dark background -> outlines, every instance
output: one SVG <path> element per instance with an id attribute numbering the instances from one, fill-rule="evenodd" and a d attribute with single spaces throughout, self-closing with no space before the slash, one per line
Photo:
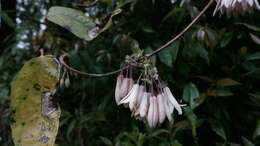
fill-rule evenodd
<path id="1" fill-rule="evenodd" d="M 238 14 L 231 16 L 217 14 L 213 17 L 215 2 L 198 22 L 177 42 L 153 57 L 158 69 L 161 78 L 166 81 L 178 100 L 188 105 L 184 108 L 185 113 L 180 116 L 174 114 L 174 123 L 166 122 L 157 128 L 153 129 L 131 117 L 130 111 L 122 107 L 118 107 L 114 100 L 114 92 L 116 75 L 100 78 L 78 77 L 70 76 L 71 85 L 57 95 L 62 111 L 60 127 L 56 142 L 58 146 L 96 146 L 106 145 L 129 146 L 167 146 L 196 145 L 207 146 L 220 145 L 247 146 L 260 145 L 260 92 L 259 88 L 260 70 L 260 38 L 260 11 L 254 11 L 242 15 Z M 26 60 L 39 55 L 39 49 L 43 47 L 46 53 L 56 55 L 66 53 L 69 57 L 70 65 L 80 70 L 93 73 L 101 73 L 116 70 L 124 60 L 125 55 L 131 54 L 131 43 L 134 38 L 139 44 L 140 48 L 146 52 L 150 52 L 163 44 L 183 29 L 206 4 L 207 0 L 191 1 L 180 7 L 179 2 L 172 4 L 170 0 L 101 0 L 90 7 L 86 6 L 92 1 L 84 0 L 1 0 L 0 49 L 0 146 L 13 146 L 10 132 L 9 103 L 10 83 Z M 112 11 L 121 5 L 123 12 L 113 18 L 113 25 L 106 31 L 90 42 L 85 41 L 78 38 L 68 31 L 46 20 L 45 16 L 51 6 L 64 6 L 74 8 L 86 12 L 93 18 L 99 18 L 103 23 L 107 21 Z M 205 37 L 198 37 L 198 33 L 204 31 Z"/>

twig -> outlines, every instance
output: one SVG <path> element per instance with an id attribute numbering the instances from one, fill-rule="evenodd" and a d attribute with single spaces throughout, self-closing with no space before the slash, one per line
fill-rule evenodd
<path id="1" fill-rule="evenodd" d="M 96 5 L 98 1 L 99 0 L 95 0 L 95 1 L 90 2 L 86 4 L 81 4 L 75 3 L 76 6 L 87 7 L 92 7 Z"/>
<path id="2" fill-rule="evenodd" d="M 186 27 L 177 35 L 169 41 L 162 46 L 158 48 L 154 51 L 149 54 L 148 54 L 145 56 L 150 57 L 158 53 L 173 43 L 177 40 L 190 28 L 191 28 L 192 25 L 193 27 L 193 23 L 194 25 L 197 21 L 205 12 L 210 6 L 214 1 L 215 0 L 210 0 L 209 2 L 198 15 L 194 18 L 190 24 Z"/>
<path id="3" fill-rule="evenodd" d="M 59 57 L 59 60 L 62 65 L 67 69 L 81 75 L 92 77 L 103 77 L 108 76 L 119 73 L 120 72 L 124 69 L 126 68 L 121 68 L 117 70 L 111 72 L 96 74 L 98 73 L 88 73 L 80 71 L 71 67 L 67 64 L 65 63 L 64 58 L 65 56 L 63 55 Z"/>
<path id="4" fill-rule="evenodd" d="M 156 54 L 164 49 L 177 40 L 198 20 L 205 12 L 214 1 L 215 0 L 210 0 L 209 2 L 204 8 L 192 21 L 189 25 L 176 36 L 169 41 L 165 44 L 157 49 L 151 53 L 146 55 L 146 57 L 150 57 Z M 111 72 L 96 74 L 98 73 L 88 73 L 80 71 L 71 67 L 67 64 L 65 63 L 64 59 L 64 55 L 60 57 L 59 60 L 62 65 L 69 70 L 70 70 L 78 74 L 87 76 L 92 77 L 103 77 L 108 76 L 119 73 L 120 72 L 126 68 L 121 68 L 117 70 Z"/>

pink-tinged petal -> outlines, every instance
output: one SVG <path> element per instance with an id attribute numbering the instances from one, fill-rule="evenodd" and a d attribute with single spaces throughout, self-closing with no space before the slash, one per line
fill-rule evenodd
<path id="1" fill-rule="evenodd" d="M 149 106 L 147 118 L 148 124 L 150 127 L 153 127 L 153 121 L 154 107 L 154 103 L 152 97 L 149 97 Z"/>
<path id="2" fill-rule="evenodd" d="M 248 4 L 252 7 L 254 5 L 254 1 L 252 0 L 248 0 Z"/>
<path id="3" fill-rule="evenodd" d="M 134 80 L 131 78 L 127 78 L 128 85 L 127 86 L 127 92 L 131 92 L 130 91 L 132 88 L 134 84 Z"/>
<path id="4" fill-rule="evenodd" d="M 129 93 L 128 88 L 128 79 L 127 78 L 123 78 L 123 79 L 120 90 L 120 95 L 119 95 L 121 98 L 124 97 Z"/>
<path id="5" fill-rule="evenodd" d="M 254 0 L 256 8 L 259 10 L 260 10 L 260 5 L 258 1 L 259 0 Z"/>
<path id="6" fill-rule="evenodd" d="M 136 106 L 136 110 L 140 108 L 139 107 L 141 103 L 141 101 L 143 97 L 144 93 L 144 88 L 145 88 L 142 84 L 139 88 L 139 91 L 137 97 Z"/>
<path id="7" fill-rule="evenodd" d="M 140 116 L 141 117 L 143 118 L 144 117 L 147 115 L 148 107 L 148 100 L 149 96 L 147 95 L 150 95 L 146 92 L 145 92 L 142 99 L 139 110 Z"/>
<path id="8" fill-rule="evenodd" d="M 179 116 L 180 115 L 182 114 L 182 110 L 180 106 L 173 95 L 168 87 L 166 87 L 165 86 L 164 91 L 170 102 L 178 112 Z"/>
<path id="9" fill-rule="evenodd" d="M 158 94 L 160 95 L 157 95 L 158 110 L 159 116 L 159 122 L 160 124 L 163 123 L 164 119 L 165 121 L 166 115 L 164 107 L 164 96 L 163 98 L 162 94 Z"/>
<path id="10" fill-rule="evenodd" d="M 123 81 L 123 77 L 124 78 L 122 74 L 119 74 L 117 78 L 117 80 L 115 92 L 115 98 L 117 105 L 119 105 L 119 101 L 120 101 L 122 97 L 121 94 L 121 86 Z"/>
<path id="11" fill-rule="evenodd" d="M 138 87 L 136 91 L 137 92 L 134 92 L 132 97 L 130 101 L 129 102 L 129 106 L 130 110 L 134 112 L 134 111 L 136 108 L 137 98 L 140 90 L 140 86 L 138 84 Z"/>
<path id="12" fill-rule="evenodd" d="M 152 96 L 153 104 L 154 107 L 153 114 L 152 127 L 156 127 L 159 121 L 159 117 L 158 106 L 157 100 L 155 96 Z"/>
<path id="13" fill-rule="evenodd" d="M 137 100 L 135 106 L 135 107 L 132 114 L 137 118 L 140 114 L 140 108 L 143 97 L 145 93 L 144 90 L 145 92 L 145 87 L 142 85 L 141 85 L 137 96 Z"/>
<path id="14" fill-rule="evenodd" d="M 139 85 L 137 84 L 135 84 L 131 90 L 124 98 L 120 100 L 119 104 L 129 104 L 130 101 L 131 103 L 132 98 L 135 96 L 138 91 Z"/>
<path id="15" fill-rule="evenodd" d="M 164 99 L 165 97 L 164 104 L 165 113 L 169 121 L 172 121 L 172 114 L 171 116 L 172 112 L 170 112 L 170 110 L 167 99 L 166 98 L 165 96 Z"/>
<path id="16" fill-rule="evenodd" d="M 128 104 L 129 107 L 132 112 L 134 108 L 135 108 L 137 100 L 137 97 L 139 92 L 140 86 L 138 84 L 134 84 L 133 88 L 131 90 L 119 103 L 120 104 Z"/>

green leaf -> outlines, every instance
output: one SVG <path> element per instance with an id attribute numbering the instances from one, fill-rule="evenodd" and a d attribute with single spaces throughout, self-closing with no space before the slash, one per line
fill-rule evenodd
<path id="1" fill-rule="evenodd" d="M 144 54 L 148 54 L 153 52 L 154 50 L 149 46 L 148 46 L 144 48 Z M 155 64 L 157 61 L 157 59 L 155 55 L 154 55 L 152 56 L 151 57 L 151 61 Z"/>
<path id="2" fill-rule="evenodd" d="M 175 7 L 165 15 L 161 22 L 162 23 L 163 23 L 170 18 L 174 18 L 175 20 L 175 16 L 179 14 L 180 13 L 182 9 L 177 7 L 178 8 Z"/>
<path id="3" fill-rule="evenodd" d="M 71 141 L 71 137 L 70 136 L 73 130 L 76 126 L 77 121 L 74 119 L 69 123 L 69 125 L 66 133 L 67 139 L 70 139 Z"/>
<path id="4" fill-rule="evenodd" d="M 210 124 L 212 128 L 213 131 L 222 138 L 226 141 L 227 139 L 225 131 L 223 127 L 219 122 L 220 121 L 214 120 L 210 120 Z"/>
<path id="5" fill-rule="evenodd" d="M 251 54 L 246 57 L 247 60 L 256 60 L 260 59 L 260 52 L 256 52 L 256 53 Z"/>
<path id="6" fill-rule="evenodd" d="M 166 65 L 170 67 L 172 67 L 172 62 L 173 64 L 172 57 L 171 51 L 172 53 L 172 51 L 168 49 L 165 49 L 159 53 L 159 57 L 162 62 Z"/>
<path id="7" fill-rule="evenodd" d="M 182 145 L 178 140 L 174 140 L 174 142 L 170 145 L 173 146 L 182 146 Z"/>
<path id="8" fill-rule="evenodd" d="M 174 63 L 177 57 L 180 43 L 180 41 L 178 41 L 172 44 L 168 47 L 164 49 L 164 50 L 159 53 L 159 57 L 162 62 L 166 65 L 170 67 L 172 67 L 172 63 Z"/>
<path id="9" fill-rule="evenodd" d="M 260 136 L 260 119 L 258 119 L 257 123 L 256 128 L 253 135 L 253 140 L 254 140 L 258 137 Z"/>
<path id="10" fill-rule="evenodd" d="M 199 48 L 198 52 L 199 50 L 199 56 L 207 62 L 208 65 L 209 63 L 208 51 L 204 48 Z"/>
<path id="11" fill-rule="evenodd" d="M 139 146 L 143 146 L 143 144 L 145 140 L 145 134 L 141 133 L 139 133 L 138 138 L 137 146 L 138 145 Z"/>
<path id="12" fill-rule="evenodd" d="M 197 107 L 203 103 L 204 103 L 205 99 L 206 101 L 207 95 L 206 93 L 200 93 L 200 96 L 197 98 L 196 99 L 193 107 Z"/>
<path id="13" fill-rule="evenodd" d="M 108 146 L 113 146 L 113 142 L 112 144 L 111 140 L 108 139 L 108 138 L 100 136 L 101 137 L 99 137 L 104 144 Z"/>
<path id="14" fill-rule="evenodd" d="M 196 131 L 196 127 L 197 117 L 194 113 L 192 109 L 193 108 L 187 107 L 185 108 L 184 109 L 185 115 L 189 121 L 189 122 L 191 126 L 193 138 L 196 139 L 196 134 L 197 136 Z"/>
<path id="15" fill-rule="evenodd" d="M 164 129 L 160 129 L 155 131 L 151 134 L 151 137 L 155 137 L 158 136 L 162 134 L 169 134 L 170 132 L 168 130 Z"/>
<path id="16" fill-rule="evenodd" d="M 169 45 L 169 49 L 171 49 L 173 54 L 172 55 L 172 59 L 173 63 L 176 61 L 179 49 L 180 45 L 180 41 L 177 41 L 174 43 L 170 46 Z"/>
<path id="17" fill-rule="evenodd" d="M 50 8 L 48 13 L 47 15 L 47 19 L 52 22 L 57 24 L 65 28 L 71 32 L 75 35 L 82 39 L 84 39 L 88 41 L 93 39 L 98 35 L 97 28 L 92 20 L 82 12 L 74 9 L 63 7 L 56 6 Z"/>
<path id="18" fill-rule="evenodd" d="M 184 87 L 182 98 L 183 100 L 189 103 L 192 108 L 193 108 L 195 104 L 195 100 L 198 96 L 199 98 L 199 92 L 196 86 L 194 85 L 196 84 L 190 83 Z"/>
<path id="19" fill-rule="evenodd" d="M 207 42 L 208 46 L 214 47 L 217 43 L 218 41 L 218 36 L 217 32 L 210 28 L 206 27 L 205 30 L 207 37 Z"/>
<path id="20" fill-rule="evenodd" d="M 2 18 L 4 22 L 8 25 L 13 28 L 15 27 L 15 23 L 9 15 L 4 11 L 0 11 L 0 16 L 1 16 L 0 20 Z"/>
<path id="21" fill-rule="evenodd" d="M 242 140 L 244 144 L 244 146 L 255 146 L 253 143 L 246 138 L 242 136 Z"/>
<path id="22" fill-rule="evenodd" d="M 258 32 L 260 32 L 260 28 L 256 26 L 245 23 L 235 23 L 241 25 L 242 25 L 246 27 L 251 30 Z"/>
<path id="23" fill-rule="evenodd" d="M 193 58 L 197 57 L 198 56 L 205 60 L 209 65 L 209 62 L 208 51 L 199 43 L 198 42 L 187 39 L 184 41 L 188 41 L 190 42 L 183 45 L 185 45 L 183 50 L 182 53 L 183 57 L 192 59 Z"/>
<path id="24" fill-rule="evenodd" d="M 225 47 L 229 44 L 233 37 L 233 32 L 225 32 L 221 38 L 220 42 L 220 46 L 221 48 Z"/>

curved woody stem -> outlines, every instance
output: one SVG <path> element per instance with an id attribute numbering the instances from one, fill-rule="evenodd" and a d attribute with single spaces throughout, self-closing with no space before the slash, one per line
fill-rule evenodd
<path id="1" fill-rule="evenodd" d="M 189 25 L 182 30 L 179 34 L 174 37 L 169 41 L 162 46 L 161 46 L 151 53 L 146 55 L 148 57 L 150 57 L 158 53 L 173 43 L 181 37 L 185 32 L 189 30 L 189 28 L 191 28 L 197 21 L 206 11 L 214 1 L 215 0 L 210 0 L 209 2 L 203 9 L 192 21 Z"/>
<path id="2" fill-rule="evenodd" d="M 111 72 L 103 73 L 98 74 L 100 73 L 89 73 L 81 71 L 78 70 L 71 67 L 67 64 L 66 64 L 64 60 L 64 56 L 65 55 L 59 57 L 59 59 L 60 63 L 67 69 L 78 74 L 91 77 L 103 77 L 108 76 L 119 73 L 120 72 L 124 69 L 126 68 L 124 67 L 125 68 L 121 68 L 117 70 Z"/>
<path id="3" fill-rule="evenodd" d="M 208 3 L 198 15 L 194 18 L 190 24 L 186 27 L 178 34 L 169 41 L 160 47 L 156 49 L 156 50 L 149 54 L 144 55 L 149 58 L 150 57 L 158 53 L 173 43 L 177 40 L 197 22 L 198 20 L 206 11 L 211 5 L 214 1 L 215 0 L 210 0 Z M 119 69 L 111 72 L 103 73 L 89 73 L 81 71 L 78 70 L 71 67 L 67 64 L 65 63 L 64 59 L 64 55 L 59 58 L 60 63 L 67 69 L 78 74 L 91 77 L 103 77 L 113 75 L 118 73 L 125 69 L 125 67 Z"/>

